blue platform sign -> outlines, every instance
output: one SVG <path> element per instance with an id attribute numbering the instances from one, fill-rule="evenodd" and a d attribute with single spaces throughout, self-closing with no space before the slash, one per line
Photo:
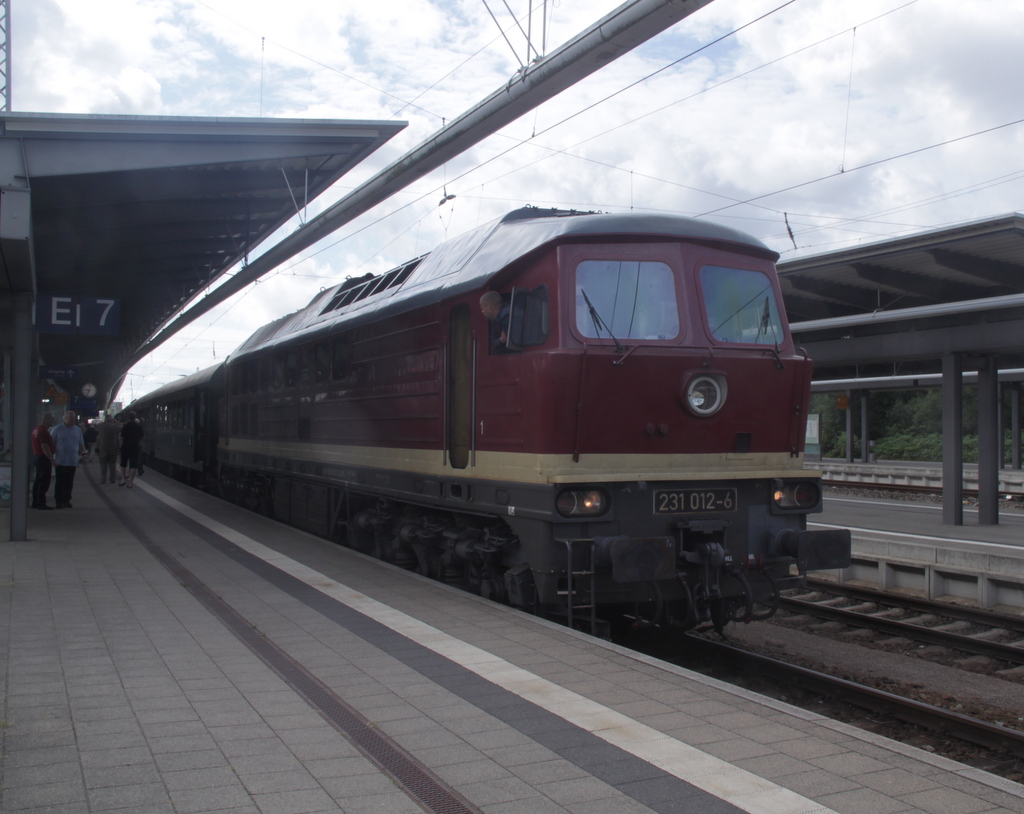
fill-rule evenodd
<path id="1" fill-rule="evenodd" d="M 93 335 L 120 335 L 120 300 L 112 298 L 80 297 L 45 295 L 39 295 L 36 302 L 36 328 L 39 333 Z"/>
<path id="2" fill-rule="evenodd" d="M 38 379 L 77 379 L 79 375 L 79 369 L 75 367 L 56 367 L 38 366 Z"/>
<path id="3" fill-rule="evenodd" d="M 86 417 L 94 417 L 98 415 L 97 401 L 94 399 L 89 399 L 72 397 L 69 405 L 69 409 L 77 412 Z"/>

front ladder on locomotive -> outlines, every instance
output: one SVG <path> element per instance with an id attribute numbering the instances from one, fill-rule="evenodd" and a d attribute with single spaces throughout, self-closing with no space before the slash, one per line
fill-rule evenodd
<path id="1" fill-rule="evenodd" d="M 566 591 L 558 591 L 559 595 L 566 595 L 567 625 L 573 629 L 577 611 L 589 611 L 588 617 L 584 621 L 590 625 L 590 635 L 599 635 L 598 622 L 596 611 L 596 569 L 594 559 L 594 540 L 590 538 L 557 539 L 566 545 L 567 553 Z M 580 602 L 577 586 L 577 578 L 589 578 L 589 588 L 586 601 Z M 585 564 L 581 571 L 576 564 L 576 552 L 578 544 L 584 546 L 583 557 Z"/>

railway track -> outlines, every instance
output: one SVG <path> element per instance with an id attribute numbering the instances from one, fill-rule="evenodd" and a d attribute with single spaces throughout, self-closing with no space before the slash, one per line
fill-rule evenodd
<path id="1" fill-rule="evenodd" d="M 990 771 L 1020 783 L 1024 766 L 1024 725 L 1018 711 L 970 702 L 962 704 L 947 695 L 918 685 L 867 677 L 860 681 L 829 674 L 835 672 L 848 677 L 859 673 L 845 661 L 813 663 L 799 656 L 796 663 L 763 653 L 757 640 L 721 642 L 712 633 L 684 635 L 683 655 L 668 644 L 651 644 L 663 653 L 652 654 L 765 694 L 772 695 L 827 716 L 938 752 L 949 758 Z M 958 652 L 985 656 L 1006 669 L 1006 678 L 1024 679 L 1024 617 L 1009 617 L 979 609 L 941 603 L 826 582 L 810 581 L 809 586 L 782 598 L 783 611 L 872 631 L 945 650 L 955 663 Z M 819 635 L 820 629 L 795 627 Z M 865 648 L 863 659 L 870 659 L 871 650 Z"/>
<path id="2" fill-rule="evenodd" d="M 840 477 L 832 477 L 826 472 L 822 478 L 822 486 L 860 490 L 892 492 L 896 493 L 941 496 L 942 492 L 941 476 L 928 478 L 929 483 L 920 483 L 916 477 L 909 478 L 906 482 L 900 482 L 897 475 L 873 474 L 864 479 L 857 479 L 856 474 L 849 476 L 845 474 Z M 1024 484 L 1012 481 L 1000 485 L 999 493 L 1001 501 L 1018 506 L 1024 504 Z M 963 489 L 963 497 L 968 498 L 978 498 L 978 489 L 973 485 L 977 480 L 973 480 L 966 483 Z"/>
<path id="3" fill-rule="evenodd" d="M 797 688 L 874 713 L 878 713 L 921 728 L 944 738 L 952 737 L 997 753 L 989 759 L 995 763 L 1004 763 L 1009 755 L 1024 759 L 1024 731 L 978 719 L 824 673 L 784 662 L 697 635 L 688 634 L 686 638 L 687 650 L 720 665 L 725 665 L 743 675 L 767 679 L 786 687 Z"/>
<path id="4" fill-rule="evenodd" d="M 823 477 L 822 484 L 826 487 L 860 489 L 875 491 L 887 491 L 912 494 L 933 495 L 942 495 L 942 486 L 928 486 L 913 484 L 885 483 L 869 481 L 836 480 Z M 963 489 L 964 497 L 977 497 L 977 489 Z"/>
<path id="5" fill-rule="evenodd" d="M 923 644 L 981 656 L 1011 665 L 1016 666 L 1024 665 L 1024 616 L 1014 617 L 972 608 L 895 595 L 859 587 L 809 580 L 806 588 L 787 592 L 779 604 L 790 616 L 776 619 L 777 623 L 792 625 L 803 618 L 818 618 Z"/>

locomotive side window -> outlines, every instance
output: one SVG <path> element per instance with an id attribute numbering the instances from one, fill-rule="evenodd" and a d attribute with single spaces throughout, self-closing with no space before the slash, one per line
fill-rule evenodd
<path id="1" fill-rule="evenodd" d="M 513 289 L 510 306 L 508 348 L 512 349 L 542 345 L 547 341 L 550 330 L 550 319 L 548 290 L 546 285 L 542 285 L 532 290 L 517 288 Z"/>
<path id="2" fill-rule="evenodd" d="M 331 368 L 330 349 L 326 342 L 321 342 L 316 345 L 314 350 L 315 364 L 315 382 L 319 384 L 325 382 L 330 378 Z"/>
<path id="3" fill-rule="evenodd" d="M 337 380 L 343 380 L 349 375 L 350 367 L 350 349 L 348 343 L 344 340 L 340 339 L 335 341 L 333 348 L 332 379 Z"/>
<path id="4" fill-rule="evenodd" d="M 259 367 L 260 371 L 259 378 L 259 389 L 262 394 L 271 390 L 273 378 L 271 356 L 266 356 L 259 360 Z"/>
<path id="5" fill-rule="evenodd" d="M 298 353 L 295 351 L 289 351 L 286 355 L 285 378 L 285 387 L 294 387 L 297 381 L 298 359 Z"/>
<path id="6" fill-rule="evenodd" d="M 650 261 L 584 260 L 576 268 L 576 325 L 581 335 L 590 338 L 609 338 L 609 330 L 616 339 L 651 340 L 674 339 L 679 333 L 679 317 L 674 279 L 671 268 L 664 262 Z"/>
<path id="7" fill-rule="evenodd" d="M 273 371 L 272 382 L 272 390 L 279 390 L 284 387 L 285 377 L 285 361 L 282 354 L 275 354 L 272 358 Z"/>
<path id="8" fill-rule="evenodd" d="M 705 266 L 701 269 L 700 276 L 705 311 L 712 336 L 721 342 L 778 345 L 785 339 L 783 324 L 770 277 L 758 271 L 712 266 Z"/>
<path id="9" fill-rule="evenodd" d="M 300 386 L 308 385 L 312 379 L 312 363 L 311 358 L 313 349 L 309 346 L 303 346 L 300 351 L 300 361 L 298 381 Z"/>

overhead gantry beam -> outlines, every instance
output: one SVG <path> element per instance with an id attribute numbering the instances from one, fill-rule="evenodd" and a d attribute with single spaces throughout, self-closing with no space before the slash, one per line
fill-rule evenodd
<path id="1" fill-rule="evenodd" d="M 860 278 L 877 285 L 881 285 L 934 302 L 944 302 L 958 300 L 970 300 L 1017 293 L 1017 290 L 1004 286 L 995 287 L 965 284 L 870 264 L 859 263 L 852 265 Z"/>
<path id="2" fill-rule="evenodd" d="M 135 364 L 185 326 L 292 257 L 494 133 L 498 130 L 710 3 L 712 0 L 634 0 L 623 5 L 557 50 L 523 68 L 510 81 L 409 152 L 243 268 L 179 316 L 160 328 L 126 364 L 121 377 Z"/>
<path id="3" fill-rule="evenodd" d="M 989 282 L 1008 287 L 1014 292 L 1024 292 L 1024 267 L 1017 264 L 970 256 L 943 249 L 937 249 L 927 252 L 939 266 Z"/>

